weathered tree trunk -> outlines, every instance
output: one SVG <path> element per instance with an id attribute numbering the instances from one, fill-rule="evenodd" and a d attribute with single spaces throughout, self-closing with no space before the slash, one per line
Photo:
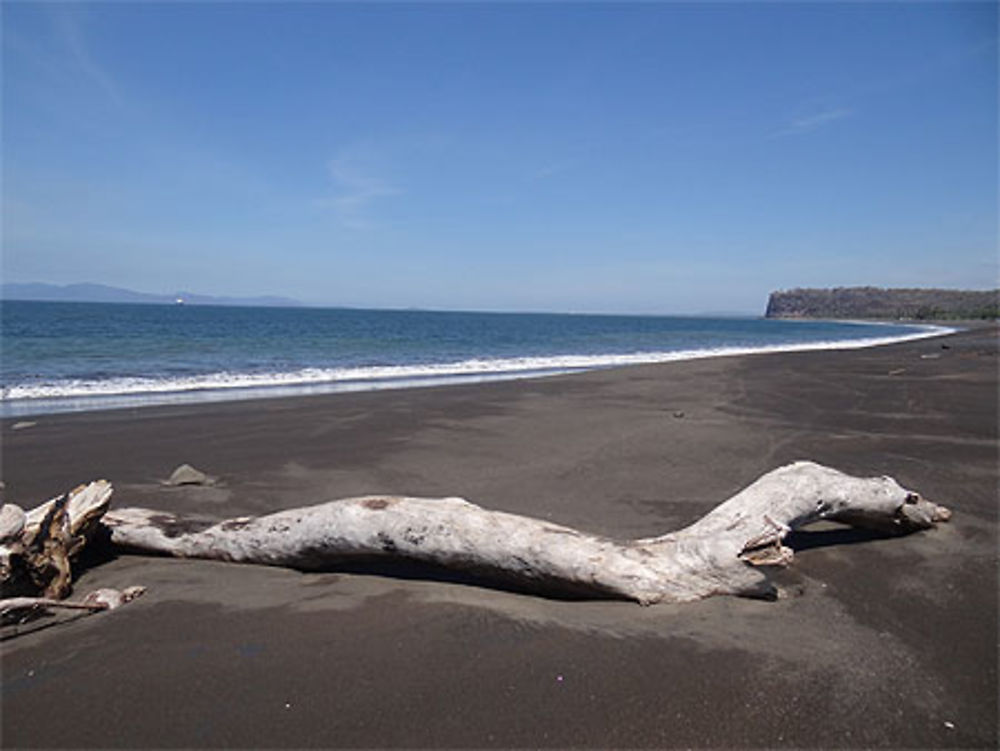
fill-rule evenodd
<path id="1" fill-rule="evenodd" d="M 774 591 L 760 566 L 788 565 L 793 552 L 780 543 L 791 530 L 822 519 L 901 534 L 930 527 L 949 518 L 951 512 L 904 489 L 889 477 L 861 479 L 810 462 L 798 462 L 767 474 L 693 524 L 672 534 L 632 541 L 615 541 L 536 519 L 483 509 L 460 498 L 429 499 L 383 496 L 348 499 L 256 517 L 244 517 L 211 524 L 148 509 L 128 508 L 108 512 L 103 519 L 114 545 L 134 551 L 309 569 L 325 569 L 353 560 L 378 558 L 410 560 L 505 580 L 530 589 L 630 599 L 644 604 L 689 601 L 717 594 L 764 596 Z"/>

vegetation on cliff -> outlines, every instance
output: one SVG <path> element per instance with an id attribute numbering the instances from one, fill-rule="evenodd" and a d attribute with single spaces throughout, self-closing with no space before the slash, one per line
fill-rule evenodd
<path id="1" fill-rule="evenodd" d="M 889 289 L 873 287 L 850 287 L 826 289 L 796 289 L 774 292 L 770 296 L 766 313 L 767 318 L 858 318 L 936 320 L 979 319 L 997 319 L 999 290 L 975 291 L 939 289 Z"/>

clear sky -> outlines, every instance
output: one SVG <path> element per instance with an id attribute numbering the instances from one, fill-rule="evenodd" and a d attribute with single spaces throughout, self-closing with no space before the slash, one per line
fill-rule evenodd
<path id="1" fill-rule="evenodd" d="M 375 307 L 661 313 L 762 312 L 769 290 L 799 286 L 872 285 L 983 288 L 997 285 L 997 7 L 996 3 L 482 4 L 198 3 L 6 3 L 3 12 L 3 281 L 100 282 L 148 292 L 291 296 L 312 303 Z"/>

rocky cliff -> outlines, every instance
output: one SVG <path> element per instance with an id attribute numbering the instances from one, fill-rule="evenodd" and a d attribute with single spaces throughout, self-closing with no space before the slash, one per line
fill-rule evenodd
<path id="1" fill-rule="evenodd" d="M 934 320 L 998 318 L 998 290 L 978 291 L 935 289 L 888 289 L 872 287 L 850 287 L 826 289 L 797 289 L 773 292 L 770 296 L 766 313 L 767 318 L 831 318 L 838 319 L 861 318 Z"/>

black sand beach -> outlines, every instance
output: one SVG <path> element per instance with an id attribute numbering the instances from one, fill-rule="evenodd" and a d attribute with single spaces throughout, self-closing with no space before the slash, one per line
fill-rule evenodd
<path id="1" fill-rule="evenodd" d="M 362 494 L 458 495 L 488 507 L 537 516 L 601 534 L 627 538 L 659 534 L 688 523 L 772 468 L 806 458 L 859 475 L 886 474 L 955 511 L 951 524 L 906 538 L 884 539 L 829 528 L 795 536 L 796 562 L 780 579 L 790 597 L 773 602 L 728 598 L 646 608 L 623 602 L 551 600 L 454 582 L 357 572 L 316 574 L 216 563 L 122 556 L 86 571 L 75 590 L 143 584 L 149 592 L 127 608 L 8 638 L 2 648 L 2 739 L 4 747 L 821 747 L 997 747 L 997 328 L 989 326 L 946 337 L 857 351 L 774 354 L 636 367 L 536 380 L 454 387 L 37 417 L 27 429 L 3 421 L 3 475 L 7 500 L 31 506 L 84 481 L 105 476 L 115 484 L 115 503 L 234 517 Z M 186 461 L 221 479 L 216 487 L 165 487 L 159 482 Z"/>

